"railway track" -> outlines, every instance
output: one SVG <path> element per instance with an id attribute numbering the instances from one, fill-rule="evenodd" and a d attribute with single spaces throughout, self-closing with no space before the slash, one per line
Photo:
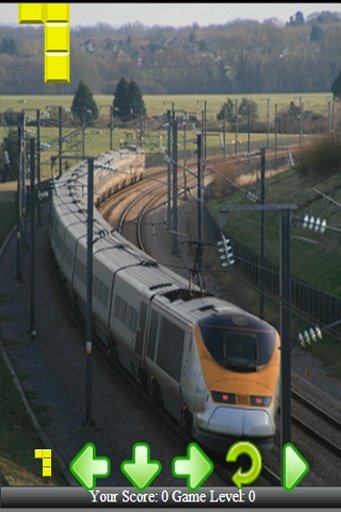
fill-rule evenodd
<path id="1" fill-rule="evenodd" d="M 293 405 L 295 406 L 295 402 L 299 405 L 294 408 L 298 411 L 292 414 L 292 420 L 293 424 L 317 441 L 328 450 L 341 459 L 341 422 L 324 410 L 305 397 L 296 390 L 292 390 Z"/>
<path id="2" fill-rule="evenodd" d="M 159 186 L 152 185 L 151 187 L 150 187 L 146 190 L 141 192 L 135 199 L 131 201 L 123 211 L 119 218 L 118 222 L 118 226 L 117 228 L 120 234 L 123 234 L 123 231 L 125 224 L 129 222 L 127 219 L 129 214 L 140 202 L 150 195 L 153 191 L 158 190 Z"/>

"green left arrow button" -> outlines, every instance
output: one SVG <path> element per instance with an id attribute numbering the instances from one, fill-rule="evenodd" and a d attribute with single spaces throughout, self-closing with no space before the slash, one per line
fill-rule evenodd
<path id="1" fill-rule="evenodd" d="M 110 460 L 106 457 L 96 457 L 96 447 L 91 443 L 86 443 L 70 463 L 69 468 L 73 475 L 85 489 L 89 491 L 94 489 L 96 486 L 96 478 L 104 478 L 110 475 Z"/>
<path id="2" fill-rule="evenodd" d="M 138 491 L 142 491 L 148 487 L 155 479 L 161 471 L 162 467 L 159 461 L 150 459 L 150 446 L 146 443 L 134 443 L 132 450 L 132 460 L 126 460 L 121 463 L 121 471 Z"/>

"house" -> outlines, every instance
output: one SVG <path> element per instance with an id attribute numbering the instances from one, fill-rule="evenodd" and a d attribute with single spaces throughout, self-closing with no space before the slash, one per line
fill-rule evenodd
<path id="1" fill-rule="evenodd" d="M 90 38 L 81 45 L 81 49 L 85 50 L 88 53 L 94 53 L 97 48 L 97 45 L 95 41 L 91 38 Z"/>

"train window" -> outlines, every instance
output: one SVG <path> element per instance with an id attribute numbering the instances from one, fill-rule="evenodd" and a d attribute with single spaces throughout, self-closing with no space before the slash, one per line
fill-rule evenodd
<path id="1" fill-rule="evenodd" d="M 71 267 L 73 258 L 73 253 L 71 249 L 67 246 L 65 246 L 64 253 L 64 260 L 66 264 L 70 267 Z"/>
<path id="2" fill-rule="evenodd" d="M 131 306 L 129 307 L 130 311 L 130 315 L 129 322 L 128 326 L 132 332 L 134 332 L 136 331 L 137 323 L 137 313 L 136 309 Z"/>
<path id="3" fill-rule="evenodd" d="M 159 336 L 159 344 L 157 358 L 157 362 L 160 367 L 178 382 L 180 379 L 184 339 L 184 331 L 169 320 L 162 317 Z"/>
<path id="4" fill-rule="evenodd" d="M 255 371 L 268 363 L 272 355 L 274 348 L 274 330 L 263 330 L 234 328 L 223 325 L 216 325 L 207 323 L 199 322 L 204 342 L 212 357 L 221 365 L 226 368 L 230 368 L 237 371 Z"/>
<path id="5" fill-rule="evenodd" d="M 120 296 L 116 295 L 115 299 L 114 312 L 115 317 L 117 318 L 119 317 L 120 303 L 121 299 Z"/>
<path id="6" fill-rule="evenodd" d="M 109 293 L 109 289 L 105 284 L 103 287 L 103 297 L 102 301 L 104 306 L 107 306 Z"/>
<path id="7" fill-rule="evenodd" d="M 123 299 L 119 296 L 116 296 L 114 306 L 114 316 L 120 320 L 127 328 L 133 332 L 135 332 L 137 323 L 137 312 L 135 308 L 134 308 Z M 102 302 L 106 305 L 108 299 L 109 291 L 108 287 L 103 284 L 102 295 Z"/>
<path id="8" fill-rule="evenodd" d="M 122 323 L 125 324 L 126 322 L 127 304 L 125 300 L 121 299 L 120 305 L 119 318 Z"/>
<path id="9" fill-rule="evenodd" d="M 249 333 L 232 333 L 228 331 L 223 332 L 222 347 L 222 353 L 224 366 L 241 367 L 254 367 L 255 363 L 257 360 L 257 339 L 255 334 Z"/>
<path id="10" fill-rule="evenodd" d="M 83 282 L 85 283 L 86 279 L 86 268 L 84 263 L 82 261 L 81 264 L 81 277 L 80 277 Z"/>
<path id="11" fill-rule="evenodd" d="M 139 314 L 139 326 L 137 331 L 136 340 L 135 350 L 137 354 L 142 355 L 143 347 L 144 336 L 146 319 L 147 311 L 147 306 L 145 303 L 141 302 Z"/>
<path id="12" fill-rule="evenodd" d="M 79 280 L 82 280 L 82 275 L 83 269 L 82 262 L 78 259 L 77 258 L 76 267 L 76 271 L 75 269 L 76 276 L 77 276 Z"/>
<path id="13" fill-rule="evenodd" d="M 98 288 L 97 293 L 99 301 L 101 301 L 101 298 L 103 286 L 102 280 L 101 282 L 98 278 Z"/>
<path id="14" fill-rule="evenodd" d="M 134 312 L 135 312 L 134 308 L 130 305 L 128 303 L 127 307 L 126 322 L 126 326 L 132 331 L 134 331 L 133 327 L 134 319 Z"/>
<path id="15" fill-rule="evenodd" d="M 159 315 L 156 311 L 152 311 L 151 317 L 150 324 L 148 339 L 147 355 L 150 359 L 154 360 L 155 349 L 156 343 L 157 332 L 159 320 Z"/>

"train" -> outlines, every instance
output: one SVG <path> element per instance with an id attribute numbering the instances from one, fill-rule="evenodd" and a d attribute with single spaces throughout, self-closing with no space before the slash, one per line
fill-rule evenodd
<path id="1" fill-rule="evenodd" d="M 169 414 L 193 439 L 216 450 L 232 440 L 249 439 L 264 447 L 272 446 L 276 429 L 276 414 L 278 409 L 280 364 L 280 336 L 270 324 L 235 305 L 205 292 L 195 285 L 189 286 L 188 281 L 147 255 L 110 226 L 95 208 L 93 226 L 93 323 L 96 337 L 155 403 Z M 87 162 L 82 162 L 54 180 L 49 233 L 53 255 L 71 300 L 85 319 L 86 314 L 87 192 Z M 95 161 L 94 203 L 98 206 L 111 194 L 144 177 L 144 153 L 137 148 L 101 154 Z"/>

